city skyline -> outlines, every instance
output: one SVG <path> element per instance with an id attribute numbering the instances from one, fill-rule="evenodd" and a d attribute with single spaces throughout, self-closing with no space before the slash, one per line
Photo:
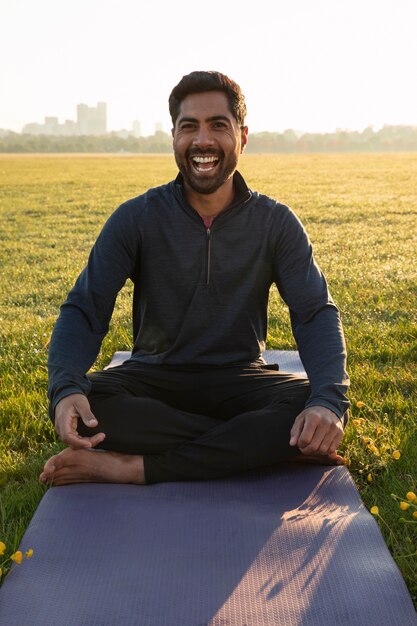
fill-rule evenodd
<path id="1" fill-rule="evenodd" d="M 260 0 L 256 3 L 242 0 L 237 11 L 235 5 L 213 0 L 209 10 L 198 9 L 190 0 L 178 0 L 174 14 L 168 13 L 162 0 L 145 5 L 134 0 L 119 0 L 116 6 L 111 0 L 63 0 L 59 4 L 49 0 L 34 4 L 28 0 L 0 1 L 0 127 L 18 132 L 29 122 L 41 122 L 45 116 L 73 119 L 73 102 L 108 103 L 108 130 L 117 130 L 130 127 L 133 120 L 140 120 L 142 136 L 153 134 L 156 122 L 168 133 L 171 128 L 168 107 L 168 95 L 181 76 L 195 69 L 217 69 L 229 75 L 241 85 L 247 101 L 249 131 L 253 133 L 264 131 L 281 132 L 289 128 L 306 132 L 331 132 L 337 129 L 360 130 L 372 126 L 417 125 L 417 86 L 414 76 L 417 57 L 417 39 L 414 32 L 417 21 L 417 3 L 413 0 L 352 0 L 348 3 L 336 3 L 331 0 L 296 0 L 292 2 Z"/>
<path id="2" fill-rule="evenodd" d="M 20 131 L 14 131 L 10 129 L 0 128 L 0 131 L 7 131 L 16 132 L 23 134 L 63 136 L 84 135 L 104 135 L 114 132 L 127 137 L 129 133 L 135 137 L 143 137 L 141 120 L 134 120 L 129 124 L 127 128 L 112 129 L 107 127 L 107 112 L 108 108 L 106 102 L 97 102 L 96 106 L 79 103 L 76 106 L 77 120 L 68 119 L 62 120 L 58 116 L 52 115 L 44 116 L 42 123 L 32 121 L 24 124 Z M 166 132 L 161 122 L 154 121 L 154 133 L 159 132 Z"/>
<path id="3" fill-rule="evenodd" d="M 58 116 L 45 116 L 43 122 L 30 122 L 25 124 L 20 131 L 14 131 L 10 129 L 0 128 L 0 132 L 16 132 L 20 134 L 46 135 L 61 136 L 103 135 L 115 133 L 122 137 L 132 136 L 137 138 L 149 136 L 159 132 L 163 132 L 169 134 L 170 130 L 164 128 L 162 123 L 157 121 L 153 122 L 153 130 L 146 134 L 142 132 L 142 122 L 139 120 L 134 120 L 129 124 L 122 128 L 107 128 L 107 116 L 105 112 L 104 125 L 98 129 L 89 127 L 88 125 L 80 126 L 79 116 L 77 114 L 77 121 L 67 119 L 62 122 Z M 384 127 L 394 126 L 404 126 L 417 128 L 417 119 L 415 124 L 390 125 L 386 124 L 378 128 L 373 124 L 361 129 L 349 129 L 337 128 L 327 131 L 317 132 L 317 134 L 330 134 L 334 132 L 344 131 L 351 132 L 362 132 L 371 129 L 376 132 Z M 284 131 L 256 131 L 257 133 L 268 132 L 295 132 L 298 137 L 304 134 L 314 133 L 314 131 L 306 131 L 302 129 L 284 129 Z M 80 103 L 76 104 L 77 110 L 79 114 L 79 107 L 85 107 L 90 113 L 100 105 L 107 109 L 107 103 L 97 102 L 96 107 Z"/>
<path id="4" fill-rule="evenodd" d="M 33 134 L 35 135 L 44 134 L 68 136 L 73 135 L 101 135 L 107 133 L 107 103 L 103 102 L 97 102 L 96 106 L 90 106 L 84 103 L 78 103 L 76 107 L 77 116 L 76 120 L 67 119 L 63 122 L 59 122 L 59 116 L 45 116 L 43 123 L 34 122 L 30 122 L 24 125 L 22 129 L 22 134 Z"/>

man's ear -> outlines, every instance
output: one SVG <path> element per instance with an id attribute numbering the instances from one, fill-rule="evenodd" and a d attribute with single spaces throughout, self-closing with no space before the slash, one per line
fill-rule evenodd
<path id="1" fill-rule="evenodd" d="M 245 126 L 241 129 L 241 153 L 243 152 L 248 140 L 248 128 L 249 127 Z"/>
<path id="2" fill-rule="evenodd" d="M 173 127 L 171 130 L 172 137 L 174 137 L 174 134 L 175 130 Z"/>

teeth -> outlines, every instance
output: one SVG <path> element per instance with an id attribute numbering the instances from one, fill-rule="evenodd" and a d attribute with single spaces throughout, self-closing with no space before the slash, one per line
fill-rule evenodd
<path id="1" fill-rule="evenodd" d="M 195 162 L 200 163 L 210 163 L 218 160 L 219 159 L 215 156 L 196 156 L 192 157 Z"/>

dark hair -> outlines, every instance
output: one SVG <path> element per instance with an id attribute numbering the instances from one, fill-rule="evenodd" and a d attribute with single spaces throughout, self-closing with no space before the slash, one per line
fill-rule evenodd
<path id="1" fill-rule="evenodd" d="M 169 110 L 174 127 L 179 114 L 181 102 L 190 94 L 200 93 L 210 91 L 221 91 L 226 94 L 228 101 L 230 110 L 240 127 L 244 127 L 245 118 L 247 111 L 244 96 L 239 85 L 222 73 L 215 71 L 194 71 L 189 74 L 184 76 L 181 80 L 173 89 L 169 97 Z"/>

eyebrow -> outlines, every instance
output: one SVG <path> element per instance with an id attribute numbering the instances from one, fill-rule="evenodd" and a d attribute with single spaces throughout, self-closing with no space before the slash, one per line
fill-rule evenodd
<path id="1" fill-rule="evenodd" d="M 209 117 L 204 120 L 209 122 L 222 120 L 225 121 L 230 122 L 230 118 L 224 115 L 217 115 Z M 186 117 L 181 117 L 178 121 L 178 123 L 186 122 L 190 122 L 197 123 L 200 121 L 196 118 L 184 116 Z"/>

